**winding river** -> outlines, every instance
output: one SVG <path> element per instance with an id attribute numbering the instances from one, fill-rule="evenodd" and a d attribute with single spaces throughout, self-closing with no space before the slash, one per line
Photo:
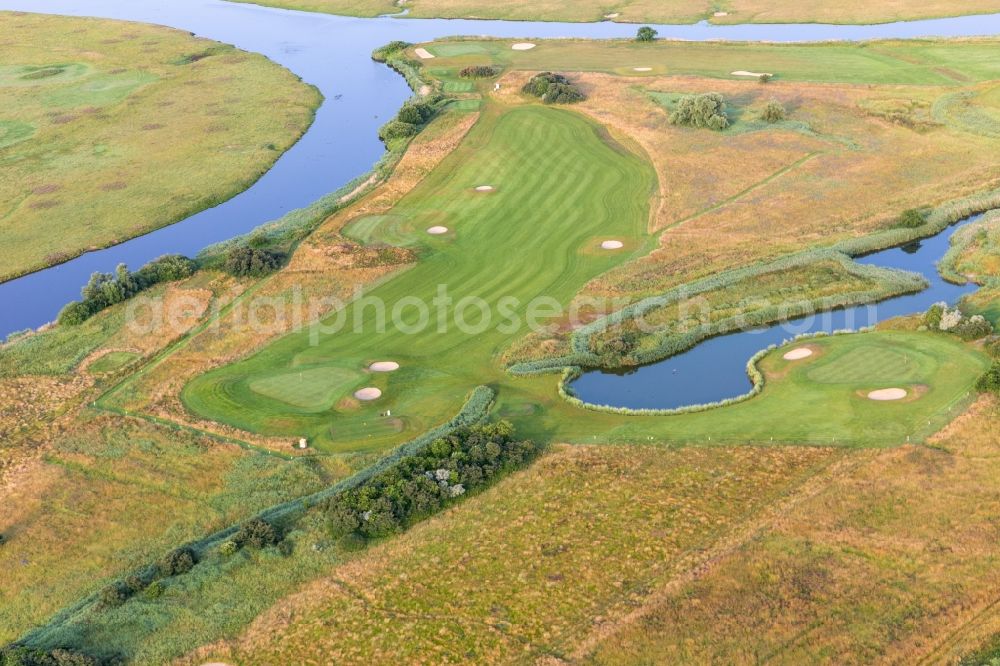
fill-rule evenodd
<path id="1" fill-rule="evenodd" d="M 370 60 L 370 51 L 394 39 L 418 42 L 459 34 L 514 38 L 618 38 L 634 36 L 636 25 L 608 23 L 562 23 L 388 18 L 363 19 L 283 10 L 211 0 L 0 0 L 0 9 L 131 20 L 166 25 L 263 54 L 317 87 L 326 98 L 306 134 L 253 186 L 224 203 L 149 234 L 0 285 L 0 335 L 50 322 L 63 304 L 78 297 L 80 288 L 93 271 L 109 271 L 121 261 L 134 268 L 164 253 L 195 254 L 207 245 L 244 233 L 291 210 L 303 207 L 367 171 L 384 152 L 375 132 L 411 94 L 403 80 L 391 70 Z M 721 399 L 746 391 L 745 360 L 760 348 L 789 336 L 788 328 L 776 327 L 764 331 L 731 335 L 707 341 L 691 351 L 627 375 L 590 372 L 573 385 L 577 393 L 586 401 L 640 407 L 670 407 Z M 692 40 L 810 41 L 834 39 L 850 40 L 928 36 L 974 36 L 1000 33 L 1000 14 L 864 26 L 805 24 L 712 26 L 707 24 L 657 27 L 662 37 Z M 952 300 L 969 289 L 942 284 L 933 266 L 946 247 L 948 232 L 924 242 L 914 254 L 891 249 L 863 261 L 921 271 L 935 284 L 929 291 L 880 304 L 874 316 L 865 308 L 830 313 L 798 325 L 797 332 L 842 327 L 853 313 L 855 326 L 866 325 L 871 317 L 913 312 L 939 300 Z"/>

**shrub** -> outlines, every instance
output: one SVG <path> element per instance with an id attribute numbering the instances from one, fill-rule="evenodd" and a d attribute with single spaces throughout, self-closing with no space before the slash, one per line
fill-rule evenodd
<path id="1" fill-rule="evenodd" d="M 280 254 L 269 250 L 242 245 L 238 245 L 230 248 L 226 253 L 223 266 L 225 271 L 237 277 L 260 277 L 272 272 L 279 267 L 283 258 Z"/>
<path id="2" fill-rule="evenodd" d="M 993 330 L 992 324 L 981 315 L 974 315 L 964 319 L 955 327 L 953 332 L 965 341 L 970 341 L 982 339 L 992 334 Z"/>
<path id="3" fill-rule="evenodd" d="M 729 121 L 726 115 L 726 104 L 723 96 L 716 92 L 684 96 L 679 102 L 669 119 L 672 124 L 677 125 L 721 130 L 729 127 Z"/>
<path id="4" fill-rule="evenodd" d="M 636 37 L 636 41 L 641 42 L 651 42 L 655 40 L 658 34 L 658 31 L 648 26 L 643 26 L 638 29 Z"/>
<path id="5" fill-rule="evenodd" d="M 761 73 L 758 77 L 758 82 L 762 84 L 766 84 L 770 82 L 773 77 L 770 73 Z"/>
<path id="6" fill-rule="evenodd" d="M 378 134 L 380 139 L 386 143 L 399 139 L 412 137 L 419 133 L 419 128 L 416 124 L 409 123 L 394 119 L 382 126 L 379 130 Z"/>
<path id="7" fill-rule="evenodd" d="M 0 533 L 0 546 L 2 546 L 6 541 L 7 537 L 2 533 Z"/>
<path id="8" fill-rule="evenodd" d="M 465 78 L 491 78 L 495 76 L 499 73 L 500 69 L 497 67 L 486 65 L 471 65 L 460 70 L 459 76 Z"/>
<path id="9" fill-rule="evenodd" d="M 100 666 L 103 662 L 96 658 L 77 651 L 61 648 L 46 650 L 11 645 L 0 649 L 0 666 Z"/>
<path id="10" fill-rule="evenodd" d="M 219 554 L 225 557 L 229 557 L 235 554 L 239 549 L 239 545 L 233 540 L 227 540 L 219 546 Z"/>
<path id="11" fill-rule="evenodd" d="M 394 40 L 385 45 L 374 50 L 372 54 L 372 59 L 378 62 L 385 62 L 391 57 L 398 54 L 413 44 L 407 42 L 398 40 Z"/>
<path id="12" fill-rule="evenodd" d="M 166 554 L 160 561 L 158 567 L 160 575 L 164 577 L 176 576 L 186 573 L 192 569 L 197 562 L 195 554 L 190 548 L 185 547 L 181 547 Z"/>
<path id="13" fill-rule="evenodd" d="M 90 309 L 86 303 L 78 301 L 73 301 L 64 306 L 60 311 L 57 318 L 57 322 L 62 325 L 73 326 L 80 325 L 90 317 L 92 313 Z"/>
<path id="14" fill-rule="evenodd" d="M 915 228 L 923 226 L 925 222 L 924 217 L 916 209 L 908 209 L 902 213 L 897 221 L 896 228 Z"/>
<path id="15" fill-rule="evenodd" d="M 994 361 L 985 374 L 981 376 L 977 382 L 976 387 L 980 392 L 989 393 L 1000 395 L 1000 361 Z"/>
<path id="16" fill-rule="evenodd" d="M 183 279 L 193 274 L 196 268 L 194 261 L 182 255 L 174 254 L 165 255 L 151 261 L 135 272 L 134 276 L 141 287 L 146 288 L 155 284 Z"/>
<path id="17" fill-rule="evenodd" d="M 163 593 L 165 588 L 162 581 L 157 580 L 150 583 L 144 590 L 144 594 L 147 598 L 154 599 L 159 598 Z"/>
<path id="18" fill-rule="evenodd" d="M 243 524 L 234 536 L 232 540 L 238 547 L 250 546 L 258 549 L 277 544 L 281 540 L 281 536 L 278 530 L 270 523 L 260 518 L 252 518 Z"/>
<path id="19" fill-rule="evenodd" d="M 923 319 L 923 323 L 929 330 L 940 330 L 941 323 L 943 314 L 947 307 L 947 304 L 943 303 L 938 303 L 931 306 L 924 315 Z"/>
<path id="20" fill-rule="evenodd" d="M 550 72 L 543 72 L 532 77 L 522 88 L 523 92 L 540 98 L 545 103 L 573 103 L 586 99 L 584 93 L 564 75 Z"/>
<path id="21" fill-rule="evenodd" d="M 102 606 L 109 608 L 119 607 L 129 599 L 129 593 L 124 584 L 117 581 L 102 589 L 99 596 Z"/>
<path id="22" fill-rule="evenodd" d="M 142 591 L 147 585 L 146 581 L 140 576 L 134 574 L 127 577 L 124 582 L 125 587 L 130 595 Z"/>
<path id="23" fill-rule="evenodd" d="M 775 123 L 786 119 L 787 115 L 785 107 L 776 99 L 772 99 L 768 101 L 761 114 L 761 119 L 769 123 Z"/>

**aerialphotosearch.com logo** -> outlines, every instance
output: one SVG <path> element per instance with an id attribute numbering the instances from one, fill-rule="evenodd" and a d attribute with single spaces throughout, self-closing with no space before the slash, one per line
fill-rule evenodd
<path id="1" fill-rule="evenodd" d="M 181 334 L 191 327 L 194 313 L 210 330 L 247 331 L 263 336 L 307 330 L 311 346 L 345 331 L 356 334 L 377 335 L 396 333 L 407 335 L 447 334 L 456 331 L 472 337 L 493 329 L 509 337 L 527 332 L 552 334 L 558 330 L 575 330 L 603 316 L 634 305 L 634 299 L 579 296 L 566 305 L 552 296 L 536 296 L 526 301 L 509 294 L 489 300 L 473 295 L 453 296 L 447 284 L 439 284 L 433 297 L 403 296 L 390 302 L 357 286 L 351 298 L 309 295 L 298 285 L 279 295 L 242 296 L 237 292 L 213 299 L 207 309 L 204 300 L 192 295 L 176 295 L 171 298 L 138 296 L 130 300 L 125 313 L 130 331 L 136 335 Z M 834 326 L 834 312 L 808 314 L 814 307 L 809 301 L 775 303 L 763 299 L 743 302 L 736 308 L 726 307 L 725 331 L 759 331 L 766 322 L 778 322 L 790 336 Z M 682 289 L 671 298 L 631 312 L 626 324 L 637 333 L 650 334 L 668 329 L 675 334 L 719 323 L 719 314 L 705 295 L 686 295 Z M 840 312 L 840 327 L 863 327 L 878 321 L 876 304 Z"/>

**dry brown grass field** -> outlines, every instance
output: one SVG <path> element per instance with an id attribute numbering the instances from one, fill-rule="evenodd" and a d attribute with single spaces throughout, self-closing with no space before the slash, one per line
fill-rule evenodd
<path id="1" fill-rule="evenodd" d="M 319 102 L 319 93 L 268 59 L 172 29 L 124 22 L 2 12 L 0 16 L 0 95 L 4 109 L 0 127 L 0 162 L 5 176 L 0 182 L 0 237 L 5 253 L 0 280 L 63 261 L 90 249 L 107 246 L 174 222 L 236 194 L 258 178 L 305 131 Z"/>

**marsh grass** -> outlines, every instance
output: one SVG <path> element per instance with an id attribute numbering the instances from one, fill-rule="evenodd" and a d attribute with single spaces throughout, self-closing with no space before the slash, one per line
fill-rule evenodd
<path id="1" fill-rule="evenodd" d="M 227 199 L 252 184 L 305 131 L 319 102 L 319 93 L 267 59 L 166 28 L 115 21 L 8 13 L 0 15 L 2 31 L 20 36 L 0 47 L 0 85 L 5 101 L 4 119 L 0 126 L 0 162 L 6 176 L 0 183 L 0 201 L 4 201 L 1 237 L 6 253 L 0 280 L 69 259 L 89 249 L 107 246 L 174 222 Z M 60 44 L 57 62 L 43 45 Z"/>

